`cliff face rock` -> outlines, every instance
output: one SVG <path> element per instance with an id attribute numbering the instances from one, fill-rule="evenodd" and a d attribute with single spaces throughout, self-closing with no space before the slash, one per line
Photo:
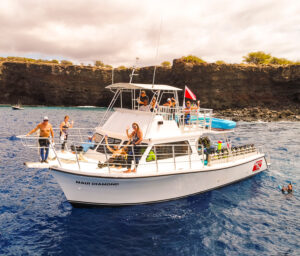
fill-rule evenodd
<path id="1" fill-rule="evenodd" d="M 178 80 L 182 77 L 187 85 L 195 91 L 196 95 L 200 96 L 202 106 L 212 106 L 216 109 L 251 107 L 261 106 L 275 108 L 282 107 L 286 107 L 290 105 L 294 106 L 300 103 L 298 95 L 300 87 L 300 66 L 275 67 L 273 66 L 254 66 L 234 65 L 222 64 L 224 65 L 208 64 L 192 65 L 183 63 L 175 59 L 173 67 L 173 72 Z"/>
<path id="2" fill-rule="evenodd" d="M 16 103 L 19 99 L 25 105 L 64 105 L 68 106 L 73 105 L 102 105 L 102 100 L 108 96 L 109 92 L 103 90 L 104 85 L 107 85 L 112 73 L 106 70 L 87 68 L 82 68 L 79 66 L 65 66 L 46 64 L 33 64 L 10 62 L 5 62 L 2 66 L 2 73 L 0 82 L 0 86 L 2 93 L 0 96 L 0 103 L 5 104 Z"/>
<path id="3" fill-rule="evenodd" d="M 157 67 L 155 83 L 169 84 L 182 88 L 186 85 L 200 98 L 202 107 L 212 108 L 220 110 L 258 107 L 272 109 L 291 109 L 294 113 L 300 110 L 300 66 L 251 66 L 231 64 L 199 64 L 195 65 L 183 62 L 179 60 L 174 60 L 172 68 Z M 54 105 L 75 106 L 84 105 L 107 106 L 113 94 L 104 88 L 112 82 L 112 70 L 92 67 L 68 66 L 49 64 L 34 64 L 15 62 L 3 62 L 0 66 L 0 104 L 12 104 L 20 100 L 25 105 Z M 137 70 L 138 76 L 134 77 L 133 82 L 152 83 L 154 67 L 147 67 Z M 114 82 L 128 82 L 131 69 L 114 70 Z"/>

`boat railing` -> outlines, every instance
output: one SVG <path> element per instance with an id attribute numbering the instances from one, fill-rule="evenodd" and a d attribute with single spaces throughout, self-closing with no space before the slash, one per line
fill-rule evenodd
<path id="1" fill-rule="evenodd" d="M 188 128 L 189 130 L 195 128 L 211 129 L 212 117 L 213 110 L 204 108 L 188 109 L 181 107 L 179 107 L 159 106 L 157 112 L 157 114 L 162 116 L 164 120 L 175 120 L 180 128 Z"/>
<path id="2" fill-rule="evenodd" d="M 223 150 L 212 152 L 208 152 L 201 144 L 196 151 L 186 144 L 163 145 L 153 145 L 150 150 L 147 145 L 141 145 L 133 147 L 132 145 L 124 146 L 123 147 L 127 148 L 127 152 L 114 158 L 108 147 L 112 148 L 121 146 L 118 144 L 102 144 L 97 147 L 102 146 L 101 153 L 93 150 L 88 151 L 88 154 L 84 153 L 87 148 L 95 149 L 95 143 L 91 142 L 85 142 L 85 145 L 77 141 L 70 141 L 71 146 L 69 150 L 72 154 L 70 159 L 70 153 L 66 158 L 64 154 L 58 154 L 60 149 L 58 144 L 52 145 L 51 146 L 54 151 L 54 158 L 58 160 L 58 165 L 66 168 L 70 168 L 70 163 L 75 169 L 82 170 L 89 170 L 89 168 L 102 169 L 106 167 L 109 173 L 117 169 L 123 169 L 132 168 L 145 169 L 149 168 L 154 169 L 158 172 L 164 170 L 177 171 L 182 170 L 203 168 L 217 164 L 228 162 L 232 162 L 252 155 L 259 154 L 261 151 L 253 145 L 246 145 L 238 147 L 233 147 L 232 150 Z M 101 160 L 98 159 L 101 154 Z"/>
<path id="3" fill-rule="evenodd" d="M 37 132 L 34 134 L 29 136 L 23 135 L 18 135 L 17 138 L 21 139 L 21 143 L 26 147 L 33 148 L 37 148 L 39 144 L 38 140 L 49 140 L 52 144 L 59 145 L 61 146 L 64 142 L 64 136 L 60 136 L 60 128 L 53 128 L 54 134 L 54 138 L 46 138 L 38 136 L 39 132 Z M 81 143 L 82 143 L 88 140 L 88 138 L 92 136 L 94 132 L 94 128 L 70 128 L 68 131 L 68 141 L 66 144 L 67 149 L 69 144 L 70 140 L 75 140 Z"/>
<path id="4" fill-rule="evenodd" d="M 109 172 L 117 168 L 149 168 L 154 169 L 158 172 L 166 169 L 172 171 L 203 168 L 217 164 L 235 161 L 249 156 L 263 153 L 263 147 L 256 147 L 252 144 L 245 145 L 237 147 L 226 148 L 221 150 L 207 150 L 201 144 L 197 148 L 193 148 L 188 144 L 174 144 L 152 145 L 151 149 L 148 144 L 142 145 L 138 145 L 134 147 L 131 145 L 126 146 L 118 144 L 97 144 L 96 142 L 86 140 L 87 136 L 82 134 L 89 129 L 77 129 L 78 135 L 70 135 L 67 142 L 64 154 L 61 151 L 63 141 L 56 138 L 54 144 L 50 138 L 50 145 L 51 153 L 48 160 L 57 160 L 57 164 L 62 167 L 70 168 L 70 164 L 76 166 L 71 168 L 81 170 L 89 167 L 98 169 L 107 168 Z M 32 148 L 40 149 L 38 140 L 47 138 L 41 138 L 37 136 L 29 136 L 24 135 L 18 136 L 22 141 L 23 145 Z M 128 151 L 121 157 L 113 158 L 109 146 L 112 150 L 115 146 L 119 148 L 123 147 Z"/>
<path id="5" fill-rule="evenodd" d="M 210 152 L 209 157 L 209 162 L 212 164 L 228 162 L 235 161 L 243 158 L 246 156 L 258 154 L 263 154 L 263 148 L 261 147 L 255 147 L 254 144 L 249 144 L 245 145 L 236 147 L 228 148 L 223 149 Z"/>
<path id="6" fill-rule="evenodd" d="M 57 157 L 59 166 L 64 167 L 70 167 L 69 164 L 74 164 L 74 168 L 82 171 L 83 167 L 88 169 L 89 164 L 95 168 L 95 164 L 97 169 L 107 168 L 109 173 L 113 170 L 121 168 L 133 168 L 137 169 L 150 168 L 155 168 L 157 172 L 164 169 L 175 171 L 181 169 L 191 168 L 192 165 L 197 164 L 198 167 L 204 167 L 206 163 L 205 160 L 204 149 L 200 155 L 196 150 L 193 151 L 187 144 L 161 145 L 153 145 L 150 150 L 147 150 L 148 145 L 140 145 L 132 146 L 134 145 L 122 146 L 127 149 L 127 153 L 113 158 L 109 148 L 120 147 L 120 144 L 99 144 L 96 151 L 93 150 L 85 152 L 81 143 L 73 141 L 70 141 L 71 145 L 71 151 L 73 154 L 72 160 L 63 158 L 64 156 L 57 153 L 54 155 Z M 91 142 L 89 143 L 84 143 L 91 146 L 89 147 L 95 149 L 95 143 Z M 96 152 L 99 148 L 99 152 Z"/>

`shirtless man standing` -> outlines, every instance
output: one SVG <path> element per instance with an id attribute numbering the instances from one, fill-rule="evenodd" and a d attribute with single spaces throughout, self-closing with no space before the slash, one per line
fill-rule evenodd
<path id="1" fill-rule="evenodd" d="M 54 135 L 53 131 L 52 126 L 48 121 L 48 117 L 46 116 L 45 116 L 42 123 L 38 124 L 34 129 L 29 132 L 26 136 L 28 136 L 37 131 L 38 130 L 40 130 L 39 142 L 40 148 L 41 163 L 48 163 L 47 158 L 48 158 L 49 150 L 49 145 L 50 143 L 49 138 L 51 133 L 52 139 L 52 143 L 53 141 Z M 44 148 L 45 150 L 45 155 L 44 152 Z"/>

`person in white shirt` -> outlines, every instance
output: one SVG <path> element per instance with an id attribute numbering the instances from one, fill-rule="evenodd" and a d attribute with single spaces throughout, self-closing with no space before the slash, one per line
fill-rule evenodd
<path id="1" fill-rule="evenodd" d="M 150 113 L 150 109 L 151 107 L 152 106 L 148 105 L 148 100 L 146 99 L 144 99 L 144 105 L 140 106 L 139 109 L 140 111 L 144 111 L 148 112 L 149 111 Z"/>

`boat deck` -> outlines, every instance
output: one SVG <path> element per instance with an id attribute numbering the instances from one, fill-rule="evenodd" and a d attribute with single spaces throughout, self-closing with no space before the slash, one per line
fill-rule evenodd
<path id="1" fill-rule="evenodd" d="M 264 156 L 264 154 L 257 152 L 253 152 L 238 156 L 215 160 L 208 165 L 204 164 L 202 160 L 191 159 L 191 161 L 186 157 L 177 157 L 174 165 L 174 159 L 166 159 L 157 161 L 149 162 L 146 164 L 139 164 L 136 172 L 126 173 L 127 168 L 118 168 L 110 166 L 105 166 L 99 169 L 97 160 L 83 158 L 77 161 L 76 156 L 68 152 L 64 153 L 59 153 L 59 162 L 57 159 L 49 161 L 49 164 L 41 163 L 27 163 L 27 166 L 33 168 L 48 168 L 65 172 L 72 173 L 76 175 L 88 176 L 111 177 L 115 178 L 120 177 L 137 177 L 170 175 L 205 171 L 210 171 L 229 168 L 235 166 L 251 161 Z"/>

